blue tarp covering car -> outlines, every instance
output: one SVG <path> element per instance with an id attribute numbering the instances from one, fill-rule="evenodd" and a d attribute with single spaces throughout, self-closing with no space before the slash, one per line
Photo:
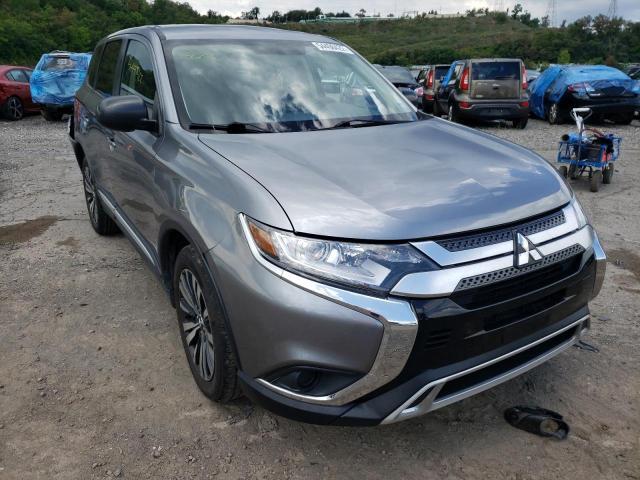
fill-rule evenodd
<path id="1" fill-rule="evenodd" d="M 64 112 L 69 112 L 72 107 L 75 94 L 82 84 L 86 76 L 91 58 L 91 53 L 53 52 L 42 55 L 32 74 L 30 81 L 31 94 L 34 101 L 42 105 L 44 118 L 53 119 L 59 119 Z"/>
<path id="2" fill-rule="evenodd" d="M 543 119 L 548 118 L 553 123 L 558 123 L 562 118 L 558 117 L 558 121 L 552 121 L 556 119 L 556 114 L 566 117 L 571 108 L 589 106 L 596 115 L 606 118 L 627 120 L 635 105 L 637 105 L 640 92 L 636 83 L 627 75 L 621 71 L 614 68 L 600 65 L 553 65 L 544 71 L 533 84 L 530 89 L 530 99 L 531 111 L 535 116 Z"/>

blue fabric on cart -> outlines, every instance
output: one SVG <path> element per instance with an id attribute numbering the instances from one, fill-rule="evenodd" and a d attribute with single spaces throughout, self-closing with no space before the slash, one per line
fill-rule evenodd
<path id="1" fill-rule="evenodd" d="M 606 81 L 608 85 L 622 87 L 630 91 L 638 92 L 638 86 L 631 78 L 621 71 L 611 67 L 599 65 L 573 65 L 565 66 L 553 65 L 544 71 L 533 85 L 530 94 L 530 100 L 531 110 L 536 117 L 544 119 L 546 114 L 544 105 L 545 95 L 550 102 L 558 102 L 565 93 L 569 85 L 581 83 L 588 83 L 597 87 L 599 82 Z"/>
<path id="2" fill-rule="evenodd" d="M 82 84 L 86 76 L 91 57 L 91 53 L 68 53 L 68 60 L 61 62 L 60 57 L 53 54 L 43 54 L 31 75 L 30 83 L 31 95 L 35 103 L 59 105 L 64 106 L 73 104 L 75 94 Z"/>

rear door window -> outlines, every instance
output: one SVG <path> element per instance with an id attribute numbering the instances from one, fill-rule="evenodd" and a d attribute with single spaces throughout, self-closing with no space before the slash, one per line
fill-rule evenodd
<path id="1" fill-rule="evenodd" d="M 28 83 L 29 81 L 27 77 L 23 71 L 21 70 L 11 70 L 6 75 L 9 80 L 21 83 Z"/>
<path id="2" fill-rule="evenodd" d="M 505 61 L 503 62 L 476 62 L 472 63 L 472 80 L 514 80 L 520 78 L 521 70 L 519 62 L 509 61 Z"/>
<path id="3" fill-rule="evenodd" d="M 96 73 L 98 69 L 98 64 L 99 64 L 102 51 L 102 44 L 96 48 L 93 55 L 90 63 L 87 75 L 87 84 L 93 87 L 95 83 Z"/>
<path id="4" fill-rule="evenodd" d="M 436 67 L 435 70 L 435 79 L 437 80 L 441 80 L 447 73 L 450 67 L 446 66 L 442 66 L 444 67 Z"/>
<path id="5" fill-rule="evenodd" d="M 101 58 L 96 76 L 95 89 L 104 94 L 108 95 L 112 94 L 117 67 L 118 59 L 122 43 L 122 40 L 115 40 L 106 44 Z"/>
<path id="6" fill-rule="evenodd" d="M 149 103 L 153 103 L 156 92 L 156 86 L 151 57 L 150 53 L 147 47 L 139 41 L 131 40 L 128 45 L 127 50 L 125 55 L 119 92 L 120 95 L 137 95 L 141 97 Z"/>

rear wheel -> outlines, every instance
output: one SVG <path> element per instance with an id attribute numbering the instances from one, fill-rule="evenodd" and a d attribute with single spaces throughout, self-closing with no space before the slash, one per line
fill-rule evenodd
<path id="1" fill-rule="evenodd" d="M 560 125 L 563 121 L 563 114 L 560 107 L 557 103 L 551 103 L 549 107 L 548 116 L 548 122 L 553 125 Z"/>
<path id="2" fill-rule="evenodd" d="M 94 179 L 90 168 L 85 159 L 82 170 L 85 199 L 91 224 L 96 233 L 106 236 L 116 234 L 119 230 L 117 225 L 111 217 L 106 212 L 102 206 L 100 201 Z"/>
<path id="3" fill-rule="evenodd" d="M 181 250 L 176 259 L 173 280 L 173 289 L 181 338 L 191 371 L 196 383 L 205 396 L 217 402 L 225 403 L 237 398 L 240 394 L 237 376 L 237 363 L 231 341 L 231 336 L 227 329 L 221 302 L 201 255 L 189 244 Z"/>
<path id="4" fill-rule="evenodd" d="M 433 107 L 433 115 L 437 117 L 441 117 L 442 113 L 438 103 L 437 99 L 434 98 Z"/>
<path id="5" fill-rule="evenodd" d="M 570 178 L 574 180 L 578 178 L 580 173 L 580 171 L 576 164 L 571 164 L 568 169 L 568 174 Z"/>
<path id="6" fill-rule="evenodd" d="M 24 112 L 24 108 L 22 102 L 19 97 L 14 96 L 9 97 L 4 106 L 3 111 L 5 118 L 12 121 L 16 121 L 22 119 Z"/>
<path id="7" fill-rule="evenodd" d="M 614 165 L 610 162 L 604 170 L 603 169 L 602 178 L 602 182 L 605 184 L 609 184 L 611 183 L 614 172 Z"/>
<path id="8" fill-rule="evenodd" d="M 434 111 L 433 104 L 428 104 L 423 98 L 422 101 L 422 110 L 426 113 L 431 113 Z"/>
<path id="9" fill-rule="evenodd" d="M 448 106 L 447 119 L 452 122 L 459 122 L 459 116 L 457 112 L 457 109 L 454 102 L 452 101 L 451 101 Z"/>
<path id="10" fill-rule="evenodd" d="M 613 118 L 614 122 L 618 124 L 624 125 L 628 125 L 633 121 L 634 117 L 634 113 L 630 113 L 626 114 L 621 114 Z"/>
<path id="11" fill-rule="evenodd" d="M 599 189 L 600 184 L 603 180 L 603 178 L 602 171 L 598 170 L 597 170 L 592 173 L 590 181 L 590 188 L 591 192 L 597 192 Z"/>
<path id="12" fill-rule="evenodd" d="M 63 114 L 61 111 L 53 109 L 47 108 L 42 108 L 41 113 L 44 119 L 48 121 L 60 121 L 62 118 Z"/>
<path id="13" fill-rule="evenodd" d="M 528 118 L 521 118 L 523 119 L 513 120 L 512 122 L 513 128 L 521 129 L 525 129 L 528 123 Z"/>

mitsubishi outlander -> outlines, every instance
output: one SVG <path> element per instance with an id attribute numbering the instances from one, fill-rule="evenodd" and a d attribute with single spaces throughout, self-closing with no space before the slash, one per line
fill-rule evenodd
<path id="1" fill-rule="evenodd" d="M 187 361 L 200 390 L 213 401 L 229 402 L 242 393 L 280 415 L 318 424 L 371 425 L 400 421 L 438 409 L 519 375 L 569 348 L 589 327 L 588 301 L 598 294 L 604 277 L 605 255 L 595 232 L 569 187 L 540 156 L 515 144 L 420 112 L 370 64 L 345 44 L 326 37 L 262 27 L 186 25 L 137 27 L 115 33 L 98 42 L 85 83 L 77 93 L 69 134 L 82 173 L 90 223 L 99 235 L 124 233 L 160 280 L 174 305 Z"/>

